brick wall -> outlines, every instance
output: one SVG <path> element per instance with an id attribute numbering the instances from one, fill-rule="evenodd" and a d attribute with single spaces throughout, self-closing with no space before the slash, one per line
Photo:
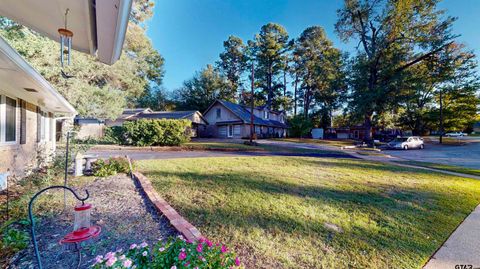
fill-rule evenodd
<path id="1" fill-rule="evenodd" d="M 37 129 L 38 124 L 37 123 L 37 106 L 36 106 L 27 102 L 22 109 L 19 99 L 17 100 L 19 104 L 17 110 L 17 124 L 16 128 L 17 142 L 13 144 L 1 144 L 0 147 L 0 173 L 10 171 L 11 174 L 18 176 L 23 176 L 25 172 L 37 167 L 38 167 L 38 160 L 52 155 L 55 149 L 55 138 L 50 135 L 55 133 L 55 125 L 52 119 L 53 115 L 50 114 L 50 119 L 49 130 L 45 130 L 51 133 L 47 140 L 37 142 L 38 138 Z M 25 131 L 21 132 L 22 124 L 21 110 L 24 109 L 25 115 L 23 118 Z M 21 133 L 25 134 L 25 139 L 21 139 Z"/>

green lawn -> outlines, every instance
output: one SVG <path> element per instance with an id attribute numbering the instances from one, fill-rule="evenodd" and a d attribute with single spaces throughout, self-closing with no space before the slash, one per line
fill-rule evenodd
<path id="1" fill-rule="evenodd" d="M 451 165 L 442 164 L 425 162 L 417 161 L 412 161 L 408 160 L 410 161 L 399 161 L 399 163 L 403 163 L 406 164 L 419 166 L 443 170 L 460 173 L 469 174 L 473 175 L 480 176 L 480 170 L 466 167 L 455 166 Z"/>
<path id="2" fill-rule="evenodd" d="M 241 256 L 248 268 L 420 268 L 458 225 L 474 208 L 480 201 L 480 181 L 371 162 L 349 159 L 326 159 L 299 157 L 237 157 L 233 158 L 215 158 L 142 161 L 138 163 L 139 170 L 152 180 L 155 189 L 183 215 L 201 230 L 206 236 L 232 245 Z"/>

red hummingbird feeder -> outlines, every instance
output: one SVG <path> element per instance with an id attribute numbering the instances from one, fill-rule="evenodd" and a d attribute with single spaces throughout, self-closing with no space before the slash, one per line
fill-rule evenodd
<path id="1" fill-rule="evenodd" d="M 60 244 L 64 245 L 65 247 L 70 248 L 68 244 L 72 244 L 76 245 L 80 243 L 96 237 L 100 234 L 101 230 L 100 226 L 91 226 L 91 216 L 92 204 L 82 204 L 75 207 L 74 210 L 74 228 L 72 232 L 64 236 L 63 240 L 60 240 Z M 76 248 L 78 246 L 73 246 Z"/>

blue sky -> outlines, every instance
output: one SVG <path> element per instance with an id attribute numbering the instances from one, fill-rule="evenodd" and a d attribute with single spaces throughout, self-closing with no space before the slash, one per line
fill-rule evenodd
<path id="1" fill-rule="evenodd" d="M 349 51 L 353 49 L 351 44 L 343 44 L 334 33 L 334 24 L 336 20 L 336 10 L 342 6 L 343 0 L 155 0 L 156 4 L 153 18 L 147 24 L 148 29 L 147 33 L 155 47 L 166 60 L 164 85 L 167 90 L 174 90 L 181 86 L 183 81 L 192 77 L 194 72 L 218 60 L 218 55 L 223 49 L 222 45 L 229 35 L 235 35 L 240 37 L 245 41 L 253 38 L 254 34 L 258 33 L 261 26 L 269 22 L 275 22 L 285 26 L 291 38 L 296 37 L 308 26 L 319 25 L 325 29 L 328 36 L 338 48 Z M 466 43 L 468 47 L 480 54 L 480 0 L 444 0 L 439 7 L 446 9 L 449 15 L 459 17 L 454 26 L 454 33 L 461 34 L 460 41 Z"/>

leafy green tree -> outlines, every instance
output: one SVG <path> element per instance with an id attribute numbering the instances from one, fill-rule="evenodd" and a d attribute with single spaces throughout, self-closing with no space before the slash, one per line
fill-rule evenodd
<path id="1" fill-rule="evenodd" d="M 132 108 L 137 107 L 146 108 L 150 108 L 156 111 L 170 111 L 175 109 L 175 105 L 171 99 L 169 95 L 164 88 L 158 87 L 154 88 L 150 87 L 146 89 L 142 95 L 134 100 L 131 104 L 133 105 Z"/>
<path id="2" fill-rule="evenodd" d="M 352 75 L 351 84 L 352 95 L 350 104 L 351 110 L 362 115 L 366 129 L 365 140 L 371 140 L 372 130 L 372 118 L 374 114 L 379 114 L 388 109 L 396 102 L 397 93 L 406 76 L 405 70 L 444 49 L 454 38 L 450 30 L 454 18 L 444 15 L 444 11 L 437 9 L 438 0 L 413 1 L 409 0 L 388 0 L 384 1 L 370 0 L 345 0 L 344 5 L 338 12 L 338 20 L 336 24 L 336 30 L 342 41 L 349 41 L 353 39 L 359 42 L 357 49 L 357 55 L 350 71 Z"/>
<path id="3" fill-rule="evenodd" d="M 224 50 L 220 55 L 220 60 L 217 64 L 218 68 L 227 81 L 229 90 L 228 99 L 235 99 L 240 91 L 243 93 L 242 75 L 247 68 L 247 64 L 246 47 L 243 42 L 239 37 L 234 36 L 230 36 L 227 40 L 223 42 Z"/>
<path id="4" fill-rule="evenodd" d="M 177 103 L 177 108 L 183 110 L 197 110 L 202 112 L 206 110 L 211 103 L 217 99 L 226 100 L 234 102 L 235 101 L 230 95 L 229 85 L 224 77 L 215 69 L 211 65 L 207 65 L 207 67 L 194 75 L 194 77 L 184 82 L 183 85 L 176 93 L 175 99 Z"/>
<path id="5" fill-rule="evenodd" d="M 296 41 L 293 54 L 294 54 L 296 72 L 295 75 L 298 76 L 301 82 L 300 93 L 300 97 L 303 104 L 303 109 L 304 117 L 308 117 L 310 110 L 316 106 L 323 110 L 323 113 L 328 115 L 339 106 L 346 90 L 343 57 L 340 51 L 333 47 L 333 43 L 327 38 L 323 28 L 316 26 L 305 29 Z"/>
<path id="6" fill-rule="evenodd" d="M 260 33 L 256 35 L 253 41 L 249 41 L 250 53 L 255 65 L 255 76 L 256 86 L 262 89 L 263 92 L 266 97 L 266 105 L 271 108 L 278 109 L 279 105 L 276 101 L 276 97 L 281 95 L 281 90 L 283 89 L 283 85 L 280 80 L 280 77 L 285 67 L 287 57 L 292 44 L 289 40 L 289 35 L 283 26 L 273 23 L 269 23 L 261 27 Z"/>
<path id="7" fill-rule="evenodd" d="M 302 138 L 307 137 L 310 133 L 310 132 L 313 127 L 312 121 L 302 115 L 296 115 L 289 119 L 290 130 L 289 131 L 289 136 Z"/>

